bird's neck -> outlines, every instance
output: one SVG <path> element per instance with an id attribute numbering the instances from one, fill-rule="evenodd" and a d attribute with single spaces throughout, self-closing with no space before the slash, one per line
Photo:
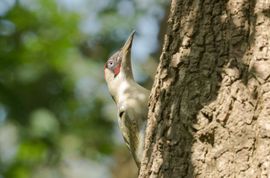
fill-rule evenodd
<path id="1" fill-rule="evenodd" d="M 134 81 L 133 73 L 132 70 L 131 63 L 123 63 L 120 70 L 121 70 L 122 75 L 123 79 L 128 80 L 132 80 Z"/>
<path id="2" fill-rule="evenodd" d="M 130 87 L 131 89 L 132 84 L 135 82 L 132 75 L 130 76 L 123 75 L 123 73 L 119 73 L 119 74 L 108 86 L 110 93 L 112 96 L 115 102 L 118 103 L 120 99 L 120 95 L 121 96 L 125 95 L 125 93 Z"/>
<path id="3" fill-rule="evenodd" d="M 122 76 L 128 80 L 129 79 L 130 79 L 134 81 L 132 69 L 131 59 L 131 55 L 129 50 L 128 52 L 123 54 L 123 58 L 121 62 L 121 68 L 120 68 Z"/>

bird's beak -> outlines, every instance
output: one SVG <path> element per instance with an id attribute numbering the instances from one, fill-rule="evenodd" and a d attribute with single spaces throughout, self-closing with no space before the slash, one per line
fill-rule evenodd
<path id="1" fill-rule="evenodd" d="M 126 53 L 130 52 L 130 50 L 132 46 L 133 38 L 135 33 L 135 29 L 130 35 L 122 48 L 122 51 L 124 54 L 128 54 Z"/>
<path id="2" fill-rule="evenodd" d="M 133 78 L 131 63 L 131 51 L 132 43 L 135 32 L 136 31 L 133 31 L 128 38 L 121 50 L 121 56 L 122 54 L 121 63 L 121 67 L 120 71 L 122 71 L 122 72 L 125 76 L 125 77 L 129 78 Z"/>

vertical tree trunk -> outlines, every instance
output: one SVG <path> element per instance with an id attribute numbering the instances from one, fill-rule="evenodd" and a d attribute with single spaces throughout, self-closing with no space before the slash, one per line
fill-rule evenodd
<path id="1" fill-rule="evenodd" d="M 150 98 L 149 119 L 146 134 L 144 157 L 140 172 L 140 178 L 157 177 L 171 178 L 188 177 L 216 178 L 221 177 L 270 177 L 270 33 L 270 0 L 230 0 L 226 1 L 208 0 L 172 0 L 167 32 L 164 43 L 159 65 Z"/>

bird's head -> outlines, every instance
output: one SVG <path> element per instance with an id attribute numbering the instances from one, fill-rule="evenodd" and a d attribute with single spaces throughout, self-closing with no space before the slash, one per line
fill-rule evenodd
<path id="1" fill-rule="evenodd" d="M 108 60 L 105 64 L 104 69 L 105 80 L 109 86 L 113 81 L 118 80 L 120 76 L 127 79 L 129 78 L 133 79 L 133 77 L 131 65 L 131 51 L 132 43 L 135 32 L 134 30 L 130 35 L 129 37 L 122 48 L 118 51 L 113 54 Z"/>

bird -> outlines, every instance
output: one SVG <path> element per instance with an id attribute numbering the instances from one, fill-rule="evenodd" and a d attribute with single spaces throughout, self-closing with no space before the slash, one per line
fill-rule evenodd
<path id="1" fill-rule="evenodd" d="M 145 132 L 147 121 L 148 107 L 148 103 L 150 91 L 146 89 L 137 83 L 134 79 L 132 70 L 131 55 L 132 42 L 134 37 L 135 31 L 133 31 L 129 36 L 122 48 L 114 53 L 106 62 L 104 68 L 104 72 L 105 78 L 109 92 L 116 105 L 117 109 L 118 121 L 119 127 L 122 134 L 123 138 L 131 153 L 133 157 L 138 168 L 140 168 L 141 161 L 143 152 Z"/>

